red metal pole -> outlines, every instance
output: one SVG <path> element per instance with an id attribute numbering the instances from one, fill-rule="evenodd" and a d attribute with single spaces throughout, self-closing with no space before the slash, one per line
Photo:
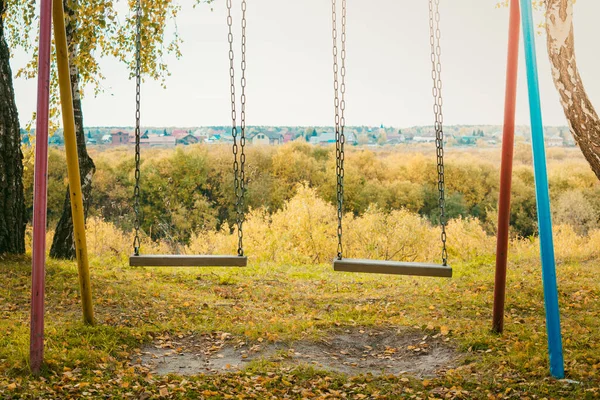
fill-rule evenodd
<path id="1" fill-rule="evenodd" d="M 510 205 L 513 159 L 515 117 L 518 65 L 519 40 L 520 30 L 520 11 L 519 0 L 510 0 L 509 36 L 508 45 L 505 102 L 500 184 L 499 207 L 496 262 L 494 296 L 493 319 L 493 331 L 499 333 L 503 331 L 504 321 L 504 313 L 508 243 L 510 215 Z"/>
<path id="2" fill-rule="evenodd" d="M 36 114 L 34 188 L 33 225 L 31 321 L 30 328 L 30 363 L 31 371 L 35 374 L 39 374 L 43 361 L 44 319 L 45 266 L 46 244 L 47 190 L 48 146 L 49 100 L 50 62 L 52 13 L 52 0 L 41 0 L 38 64 L 37 112 Z"/>

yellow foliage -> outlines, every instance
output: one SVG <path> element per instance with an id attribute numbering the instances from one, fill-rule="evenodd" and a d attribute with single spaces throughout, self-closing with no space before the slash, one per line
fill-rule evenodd
<path id="1" fill-rule="evenodd" d="M 133 244 L 134 234 L 132 231 L 128 232 L 124 232 L 113 224 L 105 221 L 97 217 L 88 217 L 86 224 L 86 233 L 89 255 L 91 260 L 95 260 L 99 263 L 105 264 L 110 260 L 121 260 L 124 264 L 128 258 L 133 252 Z M 147 254 L 165 254 L 178 252 L 174 249 L 165 242 L 155 242 L 150 240 L 147 236 L 142 233 L 141 240 L 141 252 Z M 54 232 L 50 231 L 47 236 L 47 247 L 48 249 Z"/>
<path id="2" fill-rule="evenodd" d="M 450 259 L 458 259 L 462 261 L 467 261 L 475 257 L 486 255 L 494 254 L 496 242 L 494 238 L 486 233 L 479 221 L 473 218 L 465 218 L 467 219 L 458 218 L 448 222 L 447 230 L 448 240 L 448 251 Z"/>
<path id="3" fill-rule="evenodd" d="M 596 259 L 600 257 L 600 230 L 591 231 L 588 236 L 582 236 L 577 233 L 573 226 L 565 224 L 554 226 L 554 237 L 555 253 L 557 261 L 561 262 L 582 261 L 587 261 L 592 259 Z"/>
<path id="4" fill-rule="evenodd" d="M 293 265 L 311 265 L 331 262 L 337 253 L 337 221 L 335 207 L 320 198 L 315 190 L 305 183 L 297 185 L 295 195 L 285 203 L 281 210 L 271 214 L 264 208 L 250 211 L 244 224 L 244 237 L 245 251 L 252 262 L 270 262 Z M 426 219 L 406 209 L 387 212 L 372 205 L 363 215 L 355 216 L 351 213 L 344 214 L 344 257 L 427 262 L 439 262 L 441 257 L 440 226 L 434 226 Z M 496 238 L 487 234 L 479 220 L 472 218 L 458 218 L 449 221 L 447 226 L 449 263 L 455 265 L 481 257 L 494 257 Z M 166 253 L 185 254 L 236 254 L 238 239 L 237 228 L 226 225 L 219 230 L 204 229 L 193 234 L 188 245 L 184 246 L 160 241 L 152 241 L 146 236 L 142 236 L 142 252 L 148 254 Z M 109 260 L 119 260 L 124 263 L 132 252 L 133 232 L 124 232 L 113 224 L 96 217 L 89 217 L 87 224 L 88 245 L 92 261 L 105 263 Z M 579 235 L 572 226 L 563 224 L 554 226 L 554 239 L 557 262 L 585 261 L 600 258 L 600 230 L 591 230 L 587 236 Z M 539 239 L 516 238 L 510 241 L 509 258 L 516 262 L 539 259 Z M 52 232 L 47 237 L 49 247 Z"/>
<path id="5" fill-rule="evenodd" d="M 185 254 L 219 254 L 223 255 L 230 254 L 237 254 L 237 234 L 233 235 L 223 229 L 219 231 L 211 230 L 206 230 L 193 234 L 189 244 L 185 248 Z"/>
<path id="6" fill-rule="evenodd" d="M 389 260 L 420 261 L 434 261 L 442 253 L 435 249 L 438 237 L 429 223 L 423 218 L 404 209 L 386 213 L 374 207 L 368 210 L 364 215 L 356 218 L 346 218 L 345 253 L 347 257 Z"/>
<path id="7" fill-rule="evenodd" d="M 335 253 L 335 219 L 336 213 L 333 206 L 327 203 L 316 195 L 316 191 L 305 184 L 297 186 L 296 195 L 284 205 L 283 209 L 273 214 L 270 223 L 273 238 L 277 241 L 277 249 L 274 261 L 286 263 L 298 262 L 305 263 L 321 263 L 332 260 Z"/>
<path id="8" fill-rule="evenodd" d="M 336 185 L 334 148 L 314 146 L 297 141 L 280 147 L 248 147 L 248 190 L 245 204 L 249 207 L 244 224 L 245 252 L 253 262 L 269 262 L 300 265 L 331 262 L 337 251 Z M 440 227 L 435 224 L 439 214 L 436 163 L 429 150 L 398 147 L 392 151 L 349 148 L 345 158 L 344 255 L 348 257 L 439 262 L 441 257 Z M 206 254 L 235 254 L 238 241 L 229 145 L 198 145 L 174 150 L 150 149 L 145 150 L 141 202 L 143 230 L 155 240 L 142 236 L 144 253 Z M 452 218 L 447 226 L 449 262 L 468 261 L 478 257 L 494 258 L 497 214 L 499 153 L 495 148 L 477 152 L 469 149 L 449 153 L 446 166 L 447 214 Z M 586 260 L 598 256 L 600 238 L 598 217 L 600 186 L 583 158 L 574 158 L 576 150 L 561 149 L 548 162 L 558 260 Z M 113 149 L 93 154 L 97 167 L 88 228 L 91 253 L 99 257 L 120 257 L 131 253 L 133 218 L 130 199 L 133 192 L 133 157 L 126 149 Z M 533 171 L 527 160 L 531 151 L 528 145 L 519 142 L 513 176 L 511 207 L 511 260 L 539 259 Z M 62 211 L 65 187 L 64 155 L 54 148 L 50 153 L 49 200 L 50 227 Z M 32 168 L 28 168 L 24 180 L 30 199 L 33 186 Z"/>

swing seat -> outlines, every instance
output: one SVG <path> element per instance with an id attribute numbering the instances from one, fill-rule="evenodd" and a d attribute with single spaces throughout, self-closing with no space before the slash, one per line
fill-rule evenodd
<path id="1" fill-rule="evenodd" d="M 234 255 L 132 255 L 129 259 L 129 265 L 133 267 L 247 267 L 247 257 Z"/>
<path id="2" fill-rule="evenodd" d="M 438 264 L 406 262 L 372 260 L 366 259 L 350 259 L 344 258 L 334 260 L 334 271 L 353 272 L 367 273 L 388 274 L 436 277 L 452 277 L 452 267 Z"/>

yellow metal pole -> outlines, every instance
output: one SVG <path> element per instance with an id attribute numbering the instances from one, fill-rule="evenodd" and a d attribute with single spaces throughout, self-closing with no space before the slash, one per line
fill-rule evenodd
<path id="1" fill-rule="evenodd" d="M 60 97 L 67 165 L 75 245 L 84 321 L 87 324 L 93 324 L 94 320 L 87 248 L 85 230 L 84 212 L 75 127 L 69 60 L 69 55 L 66 36 L 64 10 L 62 0 L 53 0 L 53 19 L 60 93 Z"/>

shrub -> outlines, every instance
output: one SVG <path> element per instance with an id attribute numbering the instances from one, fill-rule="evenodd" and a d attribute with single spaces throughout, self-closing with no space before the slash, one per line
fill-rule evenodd
<path id="1" fill-rule="evenodd" d="M 598 219 L 598 215 L 592 204 L 586 198 L 580 190 L 571 190 L 565 192 L 560 195 L 555 203 L 553 209 L 554 219 L 557 224 L 566 224 L 572 227 L 574 231 L 580 235 L 585 235 L 591 230 L 599 227 Z"/>
<path id="2" fill-rule="evenodd" d="M 359 217 L 348 219 L 346 224 L 345 245 L 345 256 L 349 257 L 388 260 L 421 261 L 432 261 L 433 256 L 432 249 L 435 237 L 430 224 L 420 216 L 405 209 L 392 211 L 391 213 L 384 212 L 376 207 L 372 207 L 363 215 Z"/>
<path id="3" fill-rule="evenodd" d="M 188 243 L 194 233 L 232 228 L 236 218 L 231 149 L 228 145 L 195 145 L 174 149 L 142 149 L 142 193 L 141 201 L 143 229 L 155 239 L 168 240 L 174 245 Z M 347 146 L 345 167 L 345 211 L 358 218 L 374 206 L 383 213 L 403 209 L 418 213 L 435 224 L 438 220 L 437 173 L 434 146 L 410 147 L 399 146 L 378 151 Z M 247 185 L 246 208 L 274 215 L 297 194 L 296 186 L 305 182 L 329 206 L 336 207 L 335 150 L 333 146 L 315 146 L 296 141 L 282 146 L 264 147 L 248 146 L 246 171 Z M 497 208 L 499 149 L 481 151 L 452 149 L 446 156 L 446 185 L 447 213 L 450 218 L 477 217 L 491 233 L 496 215 L 487 211 Z M 125 147 L 91 152 L 97 166 L 89 215 L 99 216 L 127 231 L 133 226 L 133 152 Z M 560 149 L 569 156 L 561 160 L 549 159 L 549 177 L 553 205 L 557 205 L 562 193 L 575 190 L 582 193 L 596 215 L 600 215 L 600 184 L 581 156 L 573 157 L 573 149 Z M 516 156 L 512 192 L 511 227 L 515 235 L 526 237 L 537 234 L 534 182 L 530 159 L 531 150 L 529 144 L 517 143 L 516 153 L 522 152 L 523 157 Z M 52 148 L 50 152 L 49 197 L 48 214 L 50 226 L 56 222 L 62 211 L 67 181 L 64 154 L 60 149 Z M 32 210 L 33 172 L 32 157 L 27 152 L 25 181 L 27 206 Z M 581 233 L 595 227 L 590 222 Z"/>
<path id="4" fill-rule="evenodd" d="M 272 215 L 270 225 L 277 242 L 277 249 L 275 261 L 281 262 L 308 263 L 321 263 L 332 260 L 335 254 L 336 242 L 335 228 L 336 224 L 336 212 L 333 206 L 327 203 L 316 195 L 316 191 L 305 184 L 297 186 L 296 195 L 285 204 L 283 208 Z"/>
<path id="5" fill-rule="evenodd" d="M 305 184 L 299 184 L 296 189 L 295 195 L 285 203 L 282 209 L 272 214 L 265 209 L 256 209 L 249 212 L 244 225 L 245 252 L 253 262 L 274 262 L 293 265 L 310 265 L 318 263 L 329 263 L 335 257 L 337 248 L 337 226 L 336 209 L 317 195 L 316 190 Z M 417 214 L 405 209 L 388 212 L 372 205 L 361 217 L 348 212 L 344 217 L 344 257 L 427 262 L 439 262 L 441 257 L 440 228 Z M 220 229 L 202 229 L 194 232 L 186 246 L 165 240 L 153 241 L 142 233 L 142 252 L 146 254 L 160 253 L 191 254 L 236 254 L 238 239 L 236 226 L 223 225 Z M 457 218 L 449 221 L 447 228 L 449 260 L 451 264 L 483 257 L 494 257 L 496 238 L 486 233 L 481 223 L 476 218 Z M 91 258 L 95 263 L 101 265 L 109 260 L 117 260 L 124 264 L 132 251 L 133 233 L 122 231 L 113 224 L 96 217 L 89 217 L 87 225 L 88 245 Z M 587 236 L 579 235 L 571 225 L 557 224 L 554 229 L 555 252 L 558 261 L 586 261 L 600 257 L 600 229 L 590 230 Z M 534 262 L 539 259 L 539 239 L 533 238 L 514 238 L 510 243 L 509 258 L 514 261 Z"/>
<path id="6" fill-rule="evenodd" d="M 494 254 L 496 241 L 494 237 L 487 234 L 478 220 L 473 218 L 458 218 L 449 221 L 447 228 L 448 242 L 448 251 L 450 259 L 457 259 L 462 261 L 466 261 L 479 256 Z"/>
<path id="7" fill-rule="evenodd" d="M 282 209 L 271 215 L 265 209 L 251 210 L 244 225 L 245 251 L 253 261 L 282 263 L 301 265 L 330 262 L 336 255 L 337 245 L 337 221 L 335 208 L 318 197 L 315 190 L 306 184 L 297 185 L 295 196 L 285 203 Z M 417 214 L 404 209 L 387 212 L 373 205 L 361 216 L 356 217 L 351 213 L 346 214 L 343 221 L 345 257 L 428 262 L 439 262 L 441 255 L 440 229 L 431 225 L 427 220 Z M 453 219 L 448 225 L 448 247 L 451 258 L 464 260 L 481 255 L 494 253 L 494 237 L 487 236 L 477 219 Z M 204 231 L 194 234 L 185 251 L 192 253 L 233 253 L 237 247 L 237 231 L 231 233 L 229 229 Z"/>

